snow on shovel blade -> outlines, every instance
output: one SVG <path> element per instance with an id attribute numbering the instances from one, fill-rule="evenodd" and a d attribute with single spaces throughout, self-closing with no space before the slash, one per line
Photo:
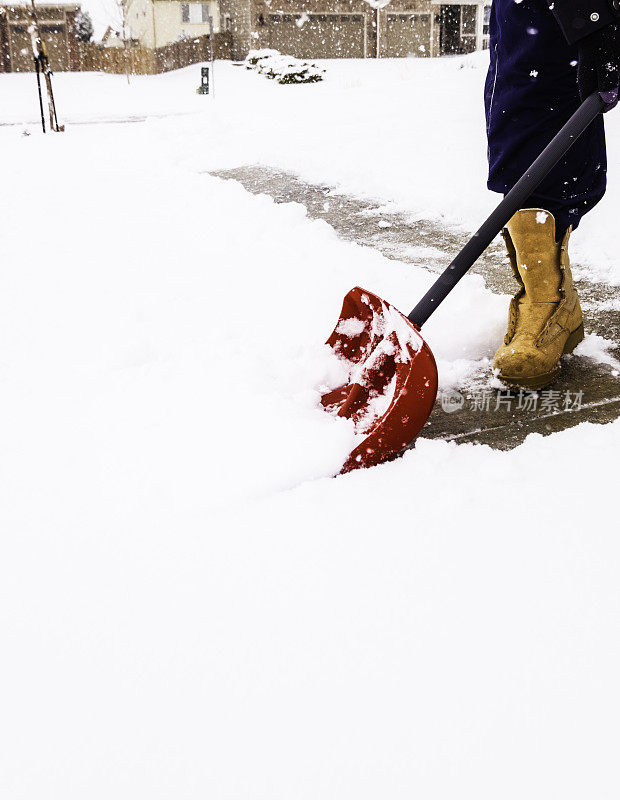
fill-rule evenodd
<path id="1" fill-rule="evenodd" d="M 380 463 L 398 452 L 412 441 L 428 419 L 437 394 L 437 367 L 432 353 L 415 326 L 398 310 L 374 294 L 356 286 L 346 295 L 338 322 L 327 342 L 339 357 L 349 363 L 348 383 L 322 396 L 322 405 L 330 412 L 354 421 L 356 432 L 364 437 L 349 456 L 342 469 L 342 473 L 361 467 L 369 467 Z"/>

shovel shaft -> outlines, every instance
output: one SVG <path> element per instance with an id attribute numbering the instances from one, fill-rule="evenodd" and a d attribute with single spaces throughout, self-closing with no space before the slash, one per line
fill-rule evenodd
<path id="1" fill-rule="evenodd" d="M 597 91 L 584 100 L 578 109 L 491 214 L 407 317 L 418 328 L 422 326 L 460 280 L 468 271 L 515 213 L 519 210 L 557 163 L 566 153 L 577 139 L 603 110 L 605 104 Z"/>

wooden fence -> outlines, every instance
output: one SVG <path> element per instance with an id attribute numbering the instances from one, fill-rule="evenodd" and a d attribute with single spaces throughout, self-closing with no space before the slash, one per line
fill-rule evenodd
<path id="1" fill-rule="evenodd" d="M 193 39 L 176 42 L 154 49 L 139 47 L 107 47 L 92 43 L 80 43 L 79 48 L 79 71 L 99 71 L 108 73 L 123 74 L 127 72 L 137 75 L 157 74 L 181 68 L 193 64 L 210 60 L 210 36 L 206 35 Z M 232 34 L 228 32 L 214 33 L 213 42 L 214 59 L 232 59 Z"/>

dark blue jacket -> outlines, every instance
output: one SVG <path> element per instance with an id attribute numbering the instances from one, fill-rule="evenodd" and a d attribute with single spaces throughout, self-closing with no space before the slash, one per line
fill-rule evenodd
<path id="1" fill-rule="evenodd" d="M 549 6 L 568 42 L 572 44 L 616 20 L 620 14 L 620 0 L 555 0 Z"/>
<path id="2" fill-rule="evenodd" d="M 556 9 L 549 9 L 548 0 L 493 0 L 490 23 L 490 67 L 485 86 L 485 96 L 489 166 L 488 187 L 494 191 L 506 194 L 580 105 L 577 77 L 578 44 L 567 42 L 558 25 Z M 604 195 L 606 183 L 606 153 L 603 120 L 601 115 L 575 143 L 530 198 L 526 206 L 546 209 L 555 215 L 559 230 L 578 225 L 580 220 Z M 562 5 L 563 20 L 571 19 L 570 9 L 581 8 L 583 3 L 603 3 L 607 0 L 555 0 Z"/>

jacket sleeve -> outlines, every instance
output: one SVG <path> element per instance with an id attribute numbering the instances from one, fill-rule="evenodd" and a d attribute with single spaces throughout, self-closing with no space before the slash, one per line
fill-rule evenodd
<path id="1" fill-rule="evenodd" d="M 569 44 L 572 44 L 592 33 L 619 19 L 620 15 L 620 0 L 556 0 L 548 5 L 556 18 L 563 33 Z"/>

